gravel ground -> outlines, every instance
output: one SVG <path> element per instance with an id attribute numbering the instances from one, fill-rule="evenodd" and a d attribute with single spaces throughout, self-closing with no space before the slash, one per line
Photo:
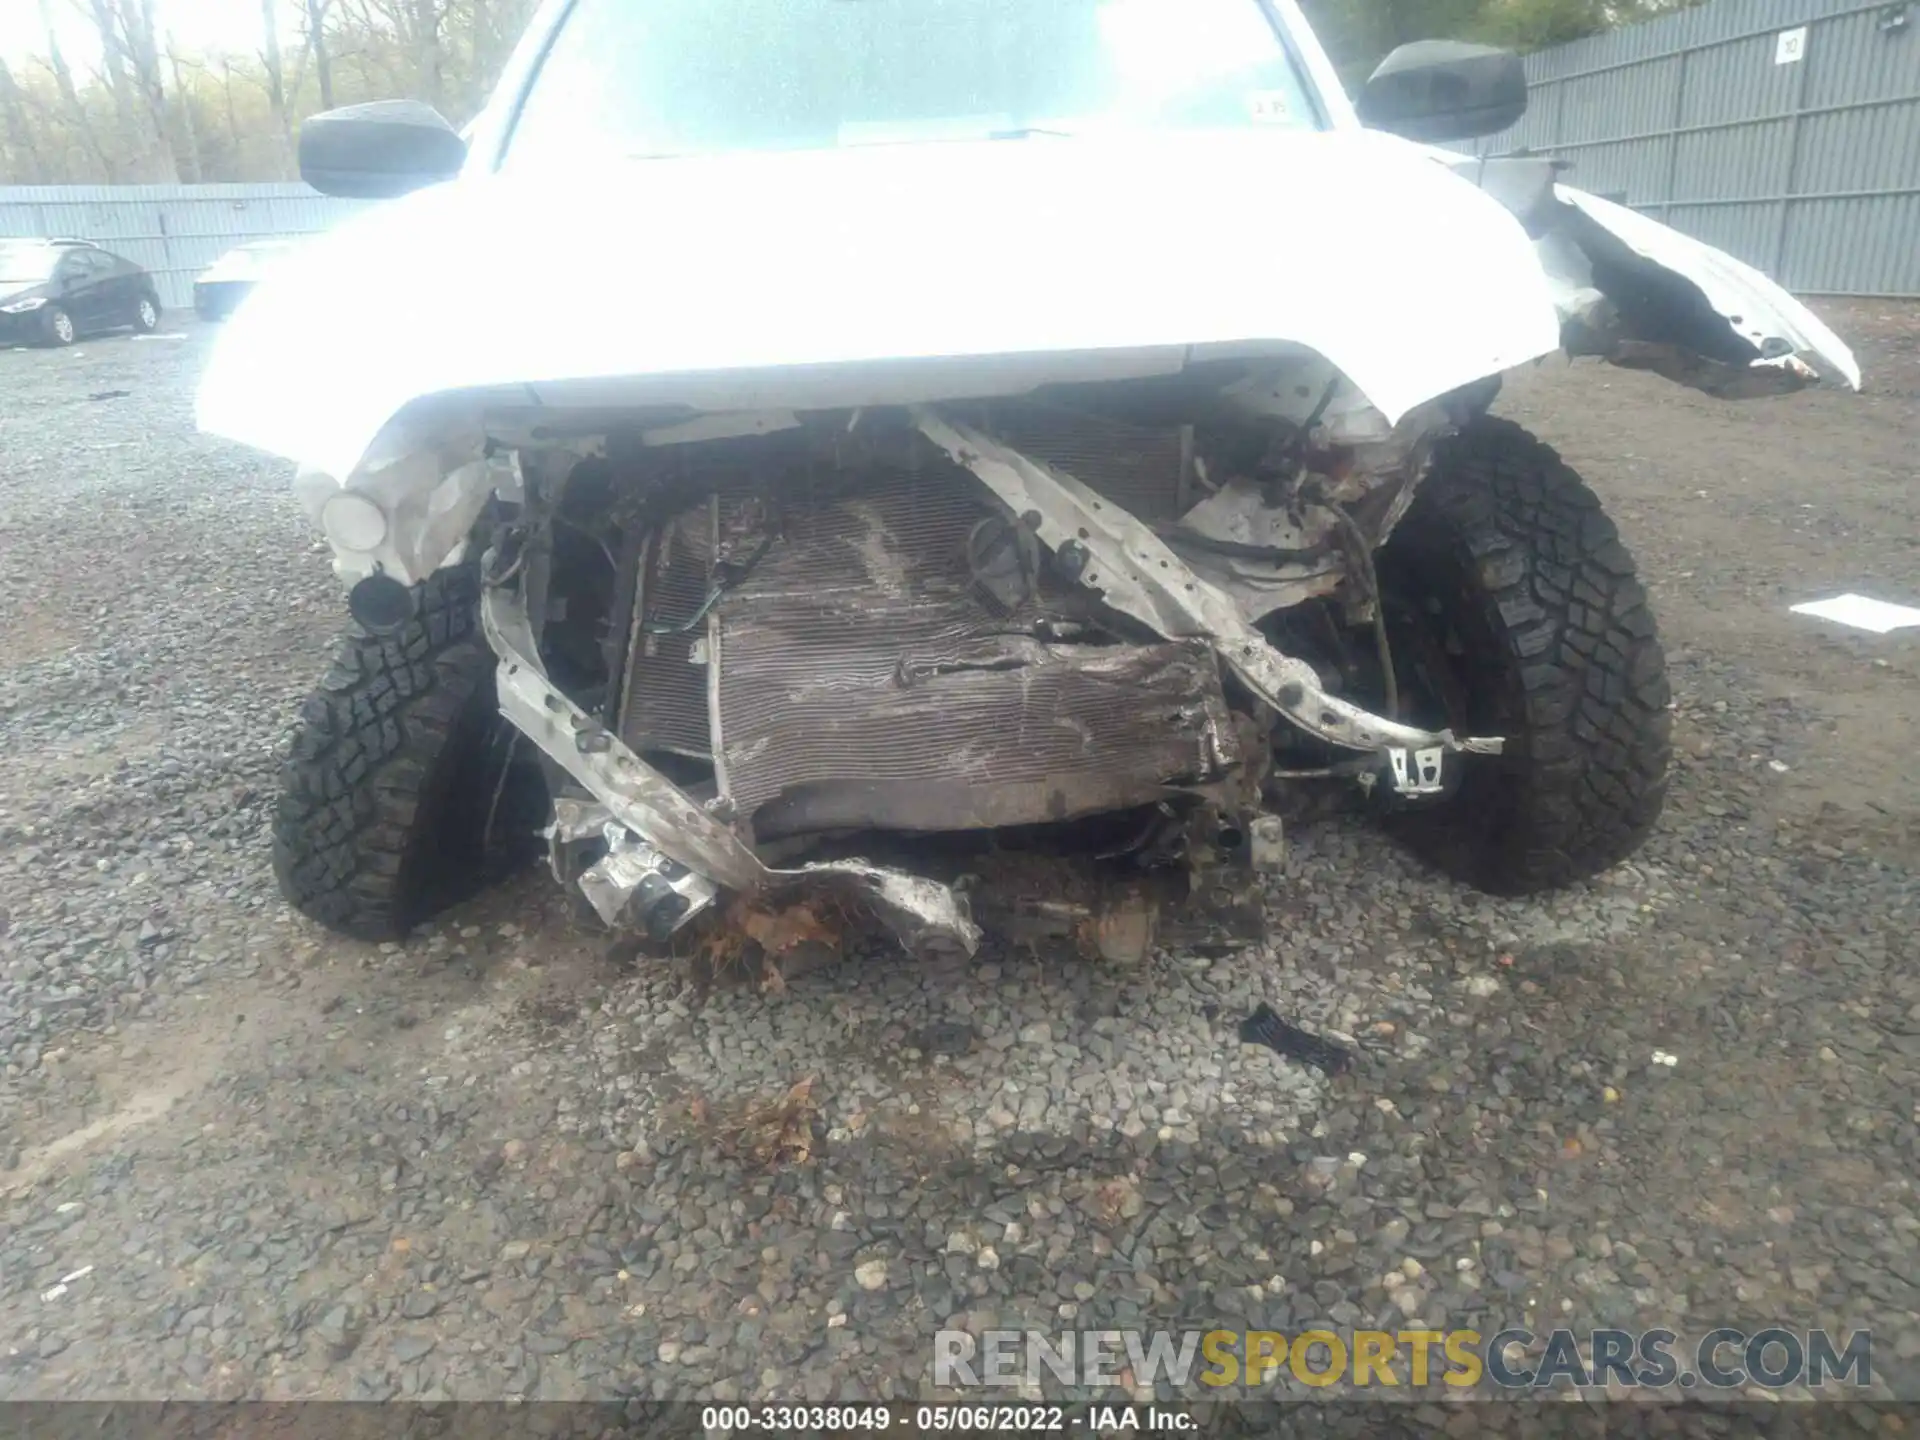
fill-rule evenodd
<path id="1" fill-rule="evenodd" d="M 1277 943 L 1227 960 L 1166 953 L 1128 975 L 999 952 L 946 970 L 860 953 L 776 992 L 695 989 L 664 964 L 622 965 L 535 874 L 393 947 L 328 938 L 280 905 L 265 861 L 275 748 L 342 612 L 325 560 L 287 498 L 284 467 L 192 432 L 191 391 L 213 331 L 91 341 L 71 351 L 0 353 L 0 923 L 0 1397 L 911 1397 L 924 1393 L 935 1328 L 1542 1325 L 1873 1327 L 1876 1391 L 1920 1399 L 1920 966 L 1915 965 L 1920 631 L 1875 638 L 1787 614 L 1787 604 L 1848 589 L 1917 602 L 1912 444 L 1920 431 L 1920 312 L 1859 304 L 1834 314 L 1869 366 L 1870 392 L 1725 407 L 1644 376 L 1550 363 L 1513 384 L 1503 404 L 1586 469 L 1643 561 L 1673 660 L 1680 759 L 1668 819 L 1641 856 L 1592 885 L 1533 902 L 1496 901 L 1442 881 L 1353 819 L 1298 825 L 1271 894 Z M 1257 1001 L 1359 1044 L 1354 1073 L 1332 1081 L 1234 1038 Z"/>

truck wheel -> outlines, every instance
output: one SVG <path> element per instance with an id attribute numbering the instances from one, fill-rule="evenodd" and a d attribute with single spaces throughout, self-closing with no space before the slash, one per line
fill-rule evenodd
<path id="1" fill-rule="evenodd" d="M 282 892 L 295 908 L 330 929 L 360 940 L 388 940 L 475 891 L 498 874 L 505 859 L 524 853 L 490 841 L 490 835 L 511 837 L 525 822 L 524 770 L 514 770 L 515 784 L 503 787 L 502 775 L 511 761 L 510 730 L 495 712 L 493 655 L 478 632 L 477 577 L 469 567 L 435 573 L 423 586 L 416 616 L 401 633 L 381 639 L 351 624 L 325 676 L 303 705 L 282 770 L 282 789 L 273 825 L 273 862 Z"/>
<path id="2" fill-rule="evenodd" d="M 1656 625 L 1630 555 L 1596 496 L 1554 450 L 1512 422 L 1484 417 L 1442 444 L 1413 508 L 1377 560 L 1405 715 L 1463 734 L 1506 736 L 1502 756 L 1449 756 L 1459 780 L 1445 800 L 1396 813 L 1391 822 L 1413 848 L 1448 873 L 1490 893 L 1533 894 L 1593 876 L 1636 851 L 1656 823 L 1665 798 L 1670 748 L 1669 685 Z"/>

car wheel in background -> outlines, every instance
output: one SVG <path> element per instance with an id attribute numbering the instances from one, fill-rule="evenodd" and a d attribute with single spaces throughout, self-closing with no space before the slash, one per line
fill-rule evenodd
<path id="1" fill-rule="evenodd" d="M 43 313 L 43 332 L 46 343 L 53 346 L 70 346 L 77 337 L 77 330 L 69 313 L 59 306 L 48 306 Z"/>
<path id="2" fill-rule="evenodd" d="M 142 295 L 136 307 L 133 327 L 140 333 L 150 333 L 158 327 L 160 320 L 160 309 L 156 300 L 151 296 Z"/>

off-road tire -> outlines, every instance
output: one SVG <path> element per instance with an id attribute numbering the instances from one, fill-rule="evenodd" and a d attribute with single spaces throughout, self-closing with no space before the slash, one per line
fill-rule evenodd
<path id="1" fill-rule="evenodd" d="M 1664 805 L 1670 750 L 1669 684 L 1653 615 L 1629 554 L 1593 492 L 1553 449 L 1512 422 L 1482 417 L 1442 444 L 1415 504 L 1378 560 L 1383 588 L 1447 627 L 1452 696 L 1442 717 L 1462 733 L 1508 737 L 1502 756 L 1449 757 L 1461 765 L 1459 789 L 1437 805 L 1401 813 L 1392 822 L 1409 844 L 1439 868 L 1485 891 L 1514 895 L 1540 892 L 1591 877 L 1634 853 L 1654 826 Z M 1396 674 L 1407 673 L 1401 646 L 1395 657 Z"/>
<path id="2" fill-rule="evenodd" d="M 440 571 L 424 583 L 415 619 L 398 635 L 380 639 L 350 624 L 323 679 L 302 706 L 282 769 L 282 787 L 273 824 L 273 862 L 282 893 L 297 909 L 332 930 L 363 941 L 390 940 L 496 878 L 507 853 L 489 841 L 488 817 L 507 757 L 495 705 L 493 656 L 478 631 L 477 578 L 470 567 Z"/>

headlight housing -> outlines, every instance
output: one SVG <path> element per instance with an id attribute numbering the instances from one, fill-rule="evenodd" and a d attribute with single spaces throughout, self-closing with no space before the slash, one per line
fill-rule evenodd
<path id="1" fill-rule="evenodd" d="M 48 302 L 45 297 L 33 297 L 0 305 L 0 313 L 18 314 L 31 311 L 45 306 Z"/>

